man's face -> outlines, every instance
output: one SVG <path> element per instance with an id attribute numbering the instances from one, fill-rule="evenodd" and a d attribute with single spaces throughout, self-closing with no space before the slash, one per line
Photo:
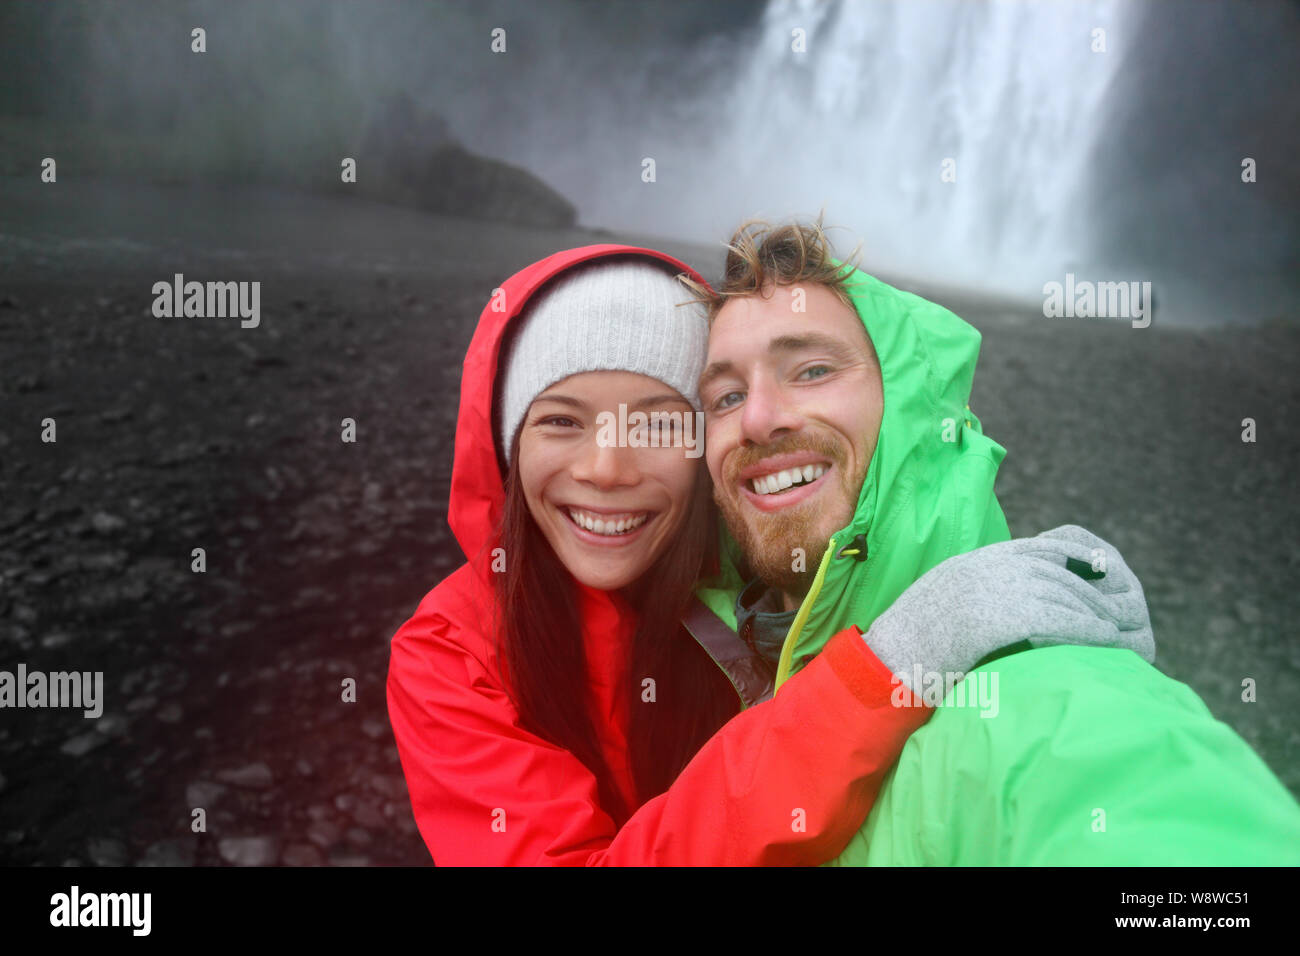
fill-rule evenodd
<path id="1" fill-rule="evenodd" d="M 718 313 L 711 328 L 707 361 L 700 392 L 707 422 L 706 459 L 714 485 L 714 495 L 731 532 L 761 580 L 783 592 L 787 609 L 796 606 L 806 593 L 831 535 L 850 522 L 875 447 L 883 408 L 883 390 L 877 358 L 859 316 L 824 285 L 809 283 L 768 289 L 762 295 L 731 299 Z M 795 289 L 803 289 L 805 311 L 795 311 Z M 796 571 L 797 548 L 803 549 L 805 571 Z"/>

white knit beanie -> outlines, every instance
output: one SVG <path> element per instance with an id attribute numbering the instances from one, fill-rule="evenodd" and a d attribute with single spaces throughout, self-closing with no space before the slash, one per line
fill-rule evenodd
<path id="1" fill-rule="evenodd" d="M 499 437 L 507 466 L 513 438 L 534 398 L 553 384 L 580 372 L 610 370 L 640 373 L 670 385 L 698 411 L 700 407 L 697 389 L 707 353 L 708 325 L 704 307 L 692 301 L 690 293 L 667 268 L 643 259 L 600 260 L 573 268 L 542 289 L 529 304 L 508 356 L 500 392 Z"/>

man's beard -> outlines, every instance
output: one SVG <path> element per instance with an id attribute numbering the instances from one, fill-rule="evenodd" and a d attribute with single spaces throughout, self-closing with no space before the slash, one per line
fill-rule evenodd
<path id="1" fill-rule="evenodd" d="M 727 494 L 715 486 L 714 498 L 729 529 L 754 574 L 766 585 L 800 601 L 806 596 L 823 557 L 831 534 L 848 524 L 852 517 L 865 475 L 866 462 L 860 474 L 846 475 L 846 448 L 834 438 L 814 433 L 786 437 L 768 446 L 744 448 L 736 452 L 725 468 L 724 479 Z M 839 498 L 832 507 L 819 509 L 810 501 L 773 513 L 761 512 L 739 499 L 735 490 L 739 471 L 764 459 L 798 451 L 810 451 L 823 456 L 833 465 L 832 476 L 838 487 L 817 492 L 817 498 L 828 493 Z M 796 549 L 802 549 L 803 560 L 799 561 Z M 797 563 L 803 570 L 794 570 Z"/>

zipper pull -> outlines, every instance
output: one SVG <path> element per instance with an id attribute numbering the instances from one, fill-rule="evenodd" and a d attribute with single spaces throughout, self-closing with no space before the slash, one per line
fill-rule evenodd
<path id="1" fill-rule="evenodd" d="M 852 557 L 857 561 L 862 562 L 867 560 L 868 554 L 867 540 L 865 534 L 858 534 L 847 544 L 837 552 L 837 557 Z"/>

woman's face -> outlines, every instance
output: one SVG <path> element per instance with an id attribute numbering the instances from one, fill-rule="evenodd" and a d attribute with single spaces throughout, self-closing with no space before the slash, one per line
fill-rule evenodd
<path id="1" fill-rule="evenodd" d="M 645 433 L 619 447 L 620 404 L 627 406 L 623 417 L 635 421 L 635 413 L 675 413 L 679 422 L 694 413 L 689 403 L 663 382 L 634 372 L 600 371 L 576 374 L 553 385 L 534 400 L 524 419 L 519 438 L 519 477 L 529 509 L 559 559 L 574 577 L 589 587 L 610 591 L 626 586 L 645 573 L 678 533 L 695 487 L 698 459 L 689 457 L 681 439 L 662 428 L 654 441 Z M 659 447 L 629 447 L 635 444 Z"/>

